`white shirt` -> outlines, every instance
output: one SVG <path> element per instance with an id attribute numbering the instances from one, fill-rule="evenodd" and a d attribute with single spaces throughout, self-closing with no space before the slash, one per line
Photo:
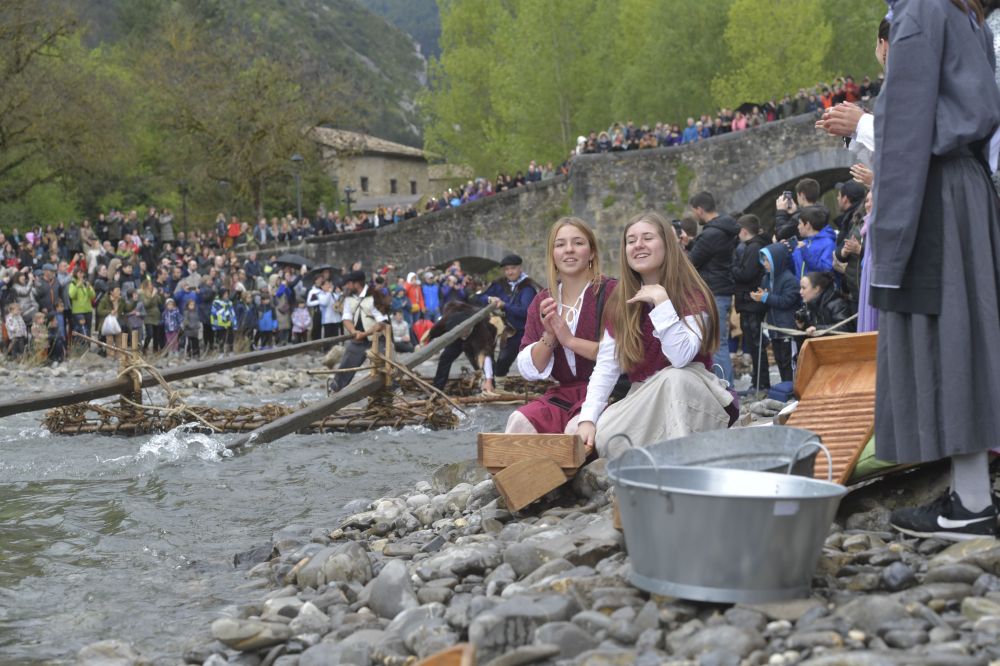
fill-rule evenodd
<path id="1" fill-rule="evenodd" d="M 310 290 L 306 303 L 308 306 L 319 307 L 321 310 L 321 323 L 326 324 L 338 323 L 341 321 L 339 313 L 334 309 L 334 305 L 338 298 L 334 293 L 319 289 Z"/>
<path id="2" fill-rule="evenodd" d="M 529 345 L 520 351 L 517 357 L 517 365 L 519 373 L 526 381 L 541 381 L 549 378 L 554 367 L 555 351 L 551 354 L 547 366 L 539 373 L 531 357 L 531 352 L 535 345 L 541 342 L 536 342 Z M 563 347 L 563 351 L 566 357 L 569 368 L 572 374 L 577 376 L 575 354 L 569 347 Z M 575 336 L 580 317 L 579 312 L 567 325 L 571 333 Z M 559 284 L 559 295 L 560 301 L 562 294 L 562 284 Z M 580 301 L 582 309 L 582 294 Z M 586 288 L 583 293 L 586 294 Z"/>
<path id="3" fill-rule="evenodd" d="M 662 353 L 669 360 L 672 367 L 680 368 L 689 364 L 699 352 L 702 342 L 697 316 L 691 315 L 681 320 L 671 301 L 667 300 L 651 310 L 649 316 L 654 328 L 654 335 L 660 340 Z M 600 343 L 594 369 L 588 384 L 587 394 L 580 415 L 580 422 L 589 421 L 596 424 L 599 417 L 607 406 L 607 402 L 622 370 L 617 361 L 616 354 L 616 342 L 607 329 Z M 700 317 L 707 320 L 707 315 L 703 313 Z"/>
<path id="4" fill-rule="evenodd" d="M 874 131 L 874 116 L 870 113 L 864 113 L 860 118 L 850 145 L 849 150 L 857 155 L 859 160 L 870 166 L 873 162 L 873 156 L 875 148 Z"/>

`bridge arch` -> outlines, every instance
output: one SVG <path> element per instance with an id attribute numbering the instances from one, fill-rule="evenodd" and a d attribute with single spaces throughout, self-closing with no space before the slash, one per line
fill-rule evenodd
<path id="1" fill-rule="evenodd" d="M 458 260 L 462 261 L 464 267 L 473 272 L 485 272 L 490 268 L 499 264 L 503 257 L 514 252 L 506 246 L 478 238 L 470 238 L 425 251 L 406 261 L 406 271 L 413 271 L 428 266 L 443 267 L 452 262 Z"/>
<path id="2" fill-rule="evenodd" d="M 757 204 L 769 198 L 773 210 L 773 201 L 784 189 L 794 189 L 795 182 L 804 177 L 812 177 L 818 180 L 824 193 L 833 188 L 835 184 L 849 177 L 849 169 L 858 160 L 851 152 L 845 149 L 820 150 L 800 155 L 765 170 L 741 188 L 733 192 L 726 197 L 723 208 L 727 211 L 737 210 L 750 212 Z"/>

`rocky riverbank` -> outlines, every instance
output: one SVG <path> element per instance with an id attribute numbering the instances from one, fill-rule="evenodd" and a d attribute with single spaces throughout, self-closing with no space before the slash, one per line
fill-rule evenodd
<path id="1" fill-rule="evenodd" d="M 212 623 L 208 640 L 184 653 L 184 663 L 217 666 L 228 663 L 267 666 L 314 666 L 337 664 L 403 666 L 465 640 L 477 646 L 478 664 L 688 664 L 729 665 L 796 664 L 860 666 L 890 664 L 1000 664 L 1000 542 L 989 538 L 952 545 L 942 541 L 906 539 L 888 530 L 888 510 L 895 502 L 915 500 L 914 483 L 929 495 L 940 489 L 916 476 L 889 492 L 863 492 L 845 501 L 843 516 L 831 527 L 809 598 L 779 603 L 734 606 L 694 603 L 650 595 L 628 584 L 630 567 L 621 533 L 614 529 L 604 460 L 585 467 L 573 482 L 519 515 L 509 513 L 485 472 L 470 462 L 447 466 L 405 495 L 350 503 L 340 524 L 323 527 L 291 526 L 274 534 L 272 542 L 234 558 L 251 582 L 271 588 L 262 599 Z M 142 661 L 125 646 L 107 643 L 86 649 Z"/>

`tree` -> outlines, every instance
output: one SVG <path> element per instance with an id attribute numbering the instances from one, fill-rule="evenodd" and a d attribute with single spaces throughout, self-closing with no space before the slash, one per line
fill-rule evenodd
<path id="1" fill-rule="evenodd" d="M 710 88 L 718 105 L 731 107 L 747 101 L 759 101 L 803 87 L 810 87 L 827 76 L 826 62 L 833 38 L 833 28 L 827 19 L 822 0 L 798 0 L 794 2 L 779 0 L 734 0 L 728 14 L 728 23 L 723 37 L 733 66 L 728 72 L 715 77 Z"/>
<path id="2" fill-rule="evenodd" d="M 316 160 L 309 129 L 335 119 L 341 106 L 328 96 L 332 91 L 304 93 L 293 68 L 278 60 L 259 55 L 261 49 L 244 35 L 232 33 L 227 39 L 215 39 L 183 14 L 166 21 L 159 40 L 147 49 L 143 67 L 148 82 L 148 102 L 159 123 L 171 132 L 168 163 L 185 171 L 172 173 L 174 178 L 185 177 L 194 182 L 229 182 L 234 200 L 251 200 L 255 215 L 262 216 L 265 190 L 270 180 L 290 181 L 289 157 L 297 153 Z"/>

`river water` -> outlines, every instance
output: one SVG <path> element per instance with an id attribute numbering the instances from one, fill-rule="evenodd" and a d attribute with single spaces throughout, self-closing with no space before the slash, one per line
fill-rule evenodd
<path id="1" fill-rule="evenodd" d="M 147 657 L 176 664 L 184 650 L 206 636 L 208 625 L 230 606 L 257 600 L 264 594 L 233 566 L 234 554 L 269 542 L 274 531 L 292 524 L 334 528 L 347 501 L 399 493 L 441 465 L 474 457 L 476 432 L 501 429 L 511 408 L 475 407 L 455 430 L 433 432 L 420 428 L 359 434 L 294 435 L 232 455 L 224 447 L 226 436 L 207 436 L 181 430 L 146 437 L 54 436 L 38 426 L 41 412 L 0 419 L 0 664 L 69 663 L 83 645 L 109 638 L 126 640 Z M 192 397 L 188 403 L 207 402 L 220 406 L 271 400 L 290 404 L 321 399 L 320 387 L 270 396 L 240 398 L 238 390 Z M 66 388 L 79 381 L 62 380 Z"/>

